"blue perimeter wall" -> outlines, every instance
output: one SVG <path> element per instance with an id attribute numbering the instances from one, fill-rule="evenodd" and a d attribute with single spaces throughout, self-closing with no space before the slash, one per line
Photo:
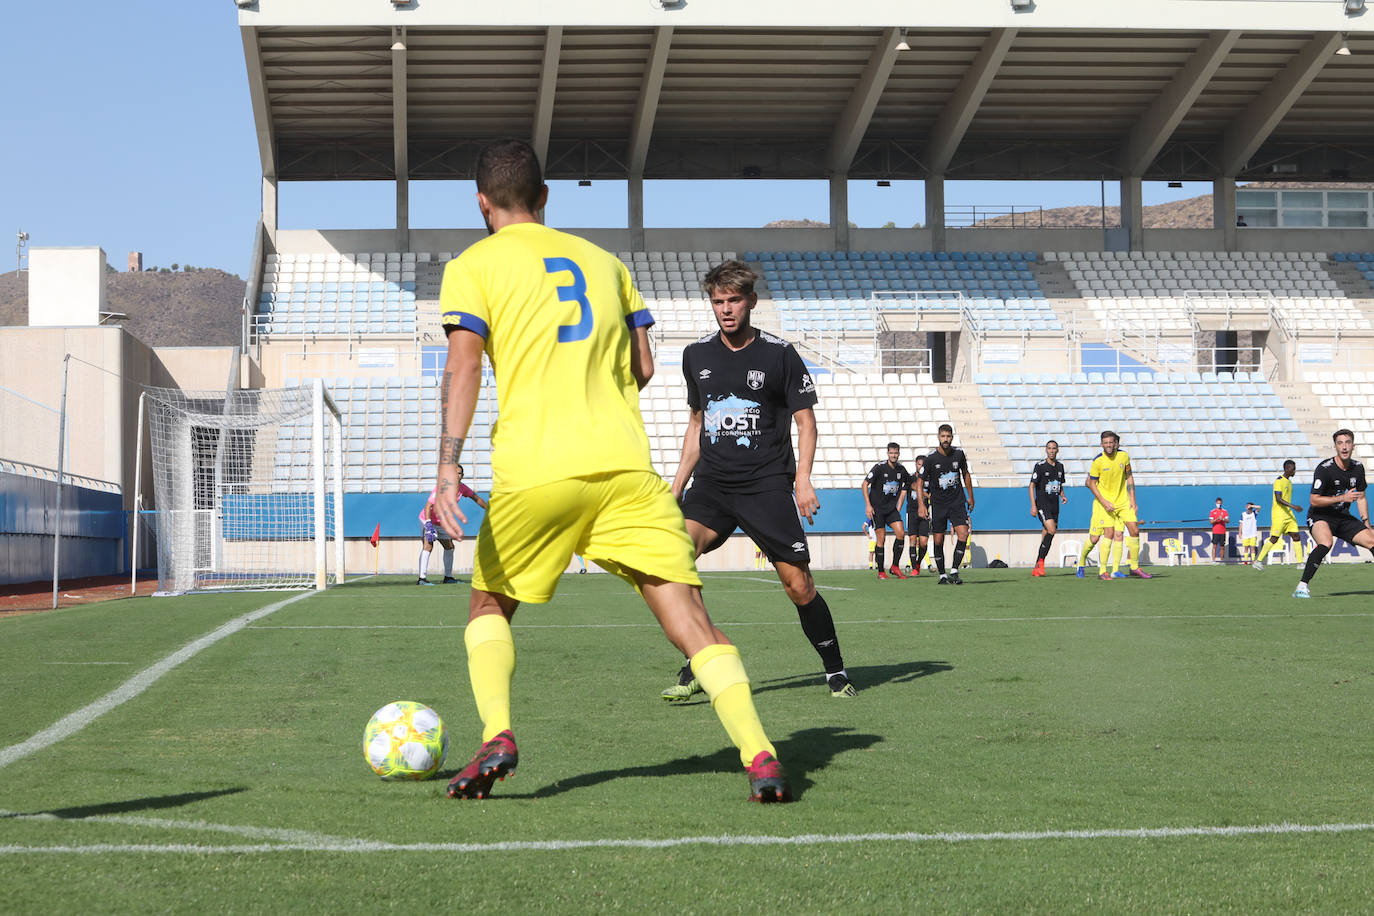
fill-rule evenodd
<path id="1" fill-rule="evenodd" d="M 1237 530 L 1246 501 L 1260 504 L 1260 528 L 1268 527 L 1273 492 L 1266 486 L 1137 486 L 1142 528 L 1173 529 L 1206 527 L 1206 519 L 1219 495 L 1230 514 L 1230 529 Z M 368 538 L 380 522 L 382 537 L 418 537 L 420 529 L 418 518 L 428 493 L 403 494 L 346 493 L 345 498 L 345 538 Z M 1040 531 L 1040 522 L 1030 514 L 1028 491 L 1025 486 L 1014 488 L 976 488 L 973 528 L 988 531 Z M 865 519 L 862 497 L 857 487 L 847 489 L 818 491 L 822 508 L 815 525 L 807 530 L 816 533 L 858 533 Z M 1091 496 L 1085 486 L 1068 488 L 1069 502 L 1061 507 L 1060 528 L 1085 531 L 1089 523 Z M 463 500 L 460 506 L 470 521 L 463 529 L 468 536 L 476 535 L 484 513 L 472 500 Z M 1300 484 L 1295 487 L 1294 502 L 1306 506 L 1306 489 Z"/>
<path id="2" fill-rule="evenodd" d="M 53 533 L 57 526 L 55 514 L 57 485 L 54 481 L 0 472 L 0 585 L 47 580 L 52 576 Z M 121 494 L 88 489 L 68 484 L 63 488 L 61 574 L 63 578 L 120 574 L 128 571 L 125 543 L 127 535 L 127 520 Z"/>

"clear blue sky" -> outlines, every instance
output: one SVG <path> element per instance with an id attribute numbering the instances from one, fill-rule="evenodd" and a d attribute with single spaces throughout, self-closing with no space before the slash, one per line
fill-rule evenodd
<path id="1" fill-rule="evenodd" d="M 260 174 L 235 5 L 228 0 L 27 2 L 10 0 L 0 13 L 7 78 L 0 118 L 0 270 L 14 269 L 10 239 L 22 228 L 35 246 L 100 245 L 115 268 L 124 269 L 127 251 L 142 250 L 146 265 L 194 264 L 246 275 L 254 226 L 260 209 Z M 757 226 L 776 218 L 828 220 L 827 188 L 823 182 L 738 182 L 708 184 L 652 181 L 645 186 L 646 222 L 652 226 Z M 361 183 L 282 183 L 279 222 L 285 228 L 378 228 L 394 221 L 394 189 L 388 182 Z M 964 182 L 947 186 L 947 205 L 1062 205 L 1098 203 L 1100 192 L 1096 182 Z M 548 213 L 550 222 L 561 227 L 612 227 L 625 225 L 625 183 L 599 181 L 590 188 L 555 182 Z M 851 219 L 861 226 L 911 225 L 924 219 L 921 183 L 896 181 L 891 189 L 855 181 L 850 190 Z M 477 227 L 470 184 L 454 182 L 414 182 L 410 188 L 413 227 Z M 1144 189 L 1147 204 L 1211 193 L 1210 184 L 1190 184 L 1180 192 L 1152 182 Z M 1109 206 L 1117 202 L 1116 185 L 1105 187 Z"/>

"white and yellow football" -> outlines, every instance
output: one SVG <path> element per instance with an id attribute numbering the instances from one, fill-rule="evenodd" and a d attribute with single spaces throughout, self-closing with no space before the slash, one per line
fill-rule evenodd
<path id="1" fill-rule="evenodd" d="M 410 701 L 395 701 L 383 706 L 371 718 L 365 727 L 363 746 L 366 762 L 378 776 L 388 780 L 422 780 L 434 776 L 445 759 L 448 743 L 445 727 L 439 715 L 431 708 L 421 703 Z"/>

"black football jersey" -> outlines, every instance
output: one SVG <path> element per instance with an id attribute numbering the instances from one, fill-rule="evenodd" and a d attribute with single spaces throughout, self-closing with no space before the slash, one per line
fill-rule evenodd
<path id="1" fill-rule="evenodd" d="M 931 504 L 944 507 L 956 505 L 965 501 L 963 482 L 963 473 L 968 467 L 966 456 L 962 449 L 955 448 L 947 455 L 937 450 L 926 456 L 922 474 Z"/>
<path id="2" fill-rule="evenodd" d="M 865 478 L 868 484 L 869 501 L 875 510 L 889 511 L 896 508 L 902 491 L 907 490 L 911 482 L 911 475 L 900 462 L 894 466 L 885 461 L 874 465 Z"/>
<path id="3" fill-rule="evenodd" d="M 727 491 L 759 490 L 781 485 L 790 489 L 797 469 L 791 435 L 793 413 L 814 406 L 818 400 L 815 382 L 792 344 L 761 330 L 753 341 L 739 351 L 729 349 L 716 331 L 685 347 L 682 362 L 689 406 L 703 413 L 700 437 L 700 457 L 694 476 Z"/>
<path id="4" fill-rule="evenodd" d="M 1030 481 L 1035 487 L 1035 496 L 1037 503 L 1049 504 L 1058 502 L 1063 492 L 1066 479 L 1064 464 L 1060 461 L 1052 465 L 1048 462 L 1043 461 L 1036 464 L 1031 474 Z"/>
<path id="5" fill-rule="evenodd" d="M 1336 460 L 1333 456 L 1319 463 L 1315 470 L 1311 493 L 1327 497 L 1339 496 L 1352 490 L 1363 493 L 1366 489 L 1366 479 L 1363 465 L 1352 457 L 1347 468 L 1343 469 L 1338 466 Z M 1335 519 L 1348 515 L 1353 504 L 1338 504 L 1324 507 L 1310 506 L 1307 513 L 1309 520 L 1322 518 Z"/>

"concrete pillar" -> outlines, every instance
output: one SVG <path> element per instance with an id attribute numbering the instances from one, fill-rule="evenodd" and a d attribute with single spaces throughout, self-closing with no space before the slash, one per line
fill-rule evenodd
<path id="1" fill-rule="evenodd" d="M 398 177 L 396 184 L 396 250 L 403 252 L 410 251 L 409 236 L 409 182 L 407 177 Z"/>
<path id="2" fill-rule="evenodd" d="M 262 183 L 262 221 L 268 238 L 275 249 L 278 223 L 278 183 L 275 177 L 264 176 Z"/>
<path id="3" fill-rule="evenodd" d="M 631 176 L 628 180 L 628 191 L 627 195 L 628 211 L 627 217 L 630 234 L 630 247 L 632 251 L 642 251 L 646 249 L 644 218 L 643 181 L 642 176 Z"/>
<path id="4" fill-rule="evenodd" d="M 945 192 L 943 175 L 930 175 L 925 181 L 925 227 L 931 231 L 931 249 L 937 251 L 946 251 L 945 208 Z"/>
<path id="5" fill-rule="evenodd" d="M 1121 225 L 1126 234 L 1128 249 L 1132 251 L 1142 250 L 1143 246 L 1143 206 L 1142 179 L 1138 176 L 1126 176 L 1120 180 L 1120 203 Z"/>
<path id="6" fill-rule="evenodd" d="M 830 179 L 829 196 L 829 207 L 834 249 L 838 251 L 847 251 L 850 247 L 850 230 L 849 225 L 847 176 L 834 176 Z"/>
<path id="7" fill-rule="evenodd" d="M 1235 250 L 1237 246 L 1237 223 L 1235 177 L 1221 177 L 1213 181 L 1213 210 L 1214 228 L 1222 231 L 1224 249 L 1230 251 Z"/>

